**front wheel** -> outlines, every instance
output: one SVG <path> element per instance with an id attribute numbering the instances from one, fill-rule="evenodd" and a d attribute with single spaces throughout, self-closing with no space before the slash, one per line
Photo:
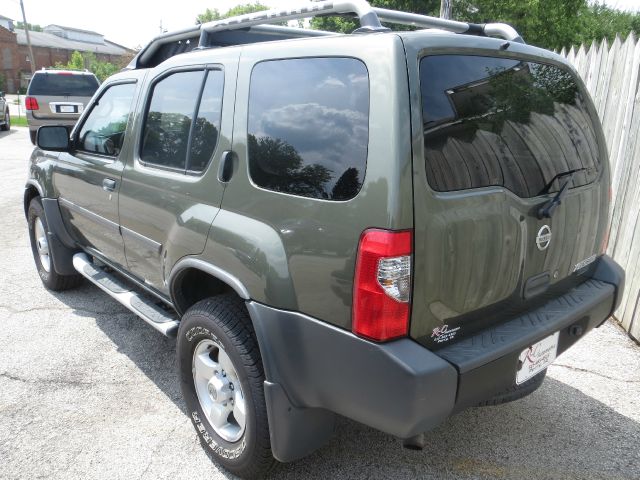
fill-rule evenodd
<path id="1" fill-rule="evenodd" d="M 188 310 L 181 320 L 177 345 L 178 364 L 182 391 L 190 417 L 203 444 L 213 458 L 229 471 L 241 477 L 258 477 L 269 471 L 275 463 L 271 450 L 264 392 L 264 374 L 260 354 L 248 314 L 242 300 L 232 295 L 222 295 L 200 301 Z"/>
<path id="2" fill-rule="evenodd" d="M 63 275 L 59 274 L 55 271 L 49 245 L 48 227 L 42 204 L 40 198 L 36 197 L 30 203 L 27 217 L 30 242 L 34 259 L 38 273 L 43 283 L 47 289 L 54 291 L 61 291 L 70 289 L 79 285 L 82 281 L 82 275 Z"/>

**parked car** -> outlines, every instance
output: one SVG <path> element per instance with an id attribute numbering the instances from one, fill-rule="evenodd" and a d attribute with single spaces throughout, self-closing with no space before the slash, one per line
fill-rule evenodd
<path id="1" fill-rule="evenodd" d="M 7 102 L 4 91 L 0 91 L 0 130 L 4 131 L 8 131 L 11 125 L 11 121 L 9 109 L 9 105 Z"/>
<path id="2" fill-rule="evenodd" d="M 43 284 L 52 291 L 72 288 L 86 278 L 165 335 L 176 335 L 179 376 L 187 411 L 204 446 L 227 469 L 246 478 L 264 474 L 277 461 L 296 461 L 328 441 L 338 414 L 403 439 L 406 447 L 420 448 L 426 432 L 466 407 L 511 402 L 539 388 L 553 360 L 609 317 L 621 300 L 625 273 L 605 252 L 608 235 L 610 172 L 601 124 L 584 84 L 562 56 L 526 44 L 506 24 L 470 25 L 368 7 L 365 1 L 347 1 L 221 20 L 158 38 L 139 53 L 127 70 L 110 78 L 100 88 L 74 128 L 41 126 L 23 199 L 34 259 Z M 346 8 L 360 17 L 359 35 L 340 35 L 255 24 L 284 21 L 312 14 L 344 13 Z M 380 19 L 439 29 L 393 32 L 381 27 Z"/>
<path id="3" fill-rule="evenodd" d="M 43 69 L 35 72 L 29 83 L 25 100 L 26 116 L 32 143 L 36 144 L 36 134 L 39 127 L 45 125 L 58 125 L 73 126 L 83 111 L 85 107 L 99 86 L 99 81 L 93 73 L 86 71 Z"/>

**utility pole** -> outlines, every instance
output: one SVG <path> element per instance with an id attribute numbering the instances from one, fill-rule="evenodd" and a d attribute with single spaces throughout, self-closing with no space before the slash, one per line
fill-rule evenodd
<path id="1" fill-rule="evenodd" d="M 29 52 L 31 68 L 32 76 L 35 74 L 36 69 L 35 60 L 30 39 L 28 24 L 26 18 L 23 0 L 20 0 L 20 5 L 22 13 L 23 20 L 25 31 Z"/>
<path id="2" fill-rule="evenodd" d="M 452 8 L 451 1 L 453 0 L 441 0 L 440 14 L 440 18 L 447 19 L 451 19 Z"/>

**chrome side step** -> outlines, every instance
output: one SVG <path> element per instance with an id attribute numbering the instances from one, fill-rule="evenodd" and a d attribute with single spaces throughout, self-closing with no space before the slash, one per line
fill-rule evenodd
<path id="1" fill-rule="evenodd" d="M 154 328 L 166 336 L 175 337 L 177 333 L 179 322 L 176 316 L 164 310 L 136 292 L 120 278 L 94 266 L 85 253 L 78 253 L 73 256 L 73 266 L 79 273 L 134 313 Z"/>

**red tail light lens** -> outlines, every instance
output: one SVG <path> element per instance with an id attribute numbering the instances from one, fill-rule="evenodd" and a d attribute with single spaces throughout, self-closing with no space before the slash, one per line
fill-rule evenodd
<path id="1" fill-rule="evenodd" d="M 25 98 L 25 106 L 26 110 L 38 110 L 39 106 L 36 98 L 29 96 Z"/>
<path id="2" fill-rule="evenodd" d="M 408 335 L 410 308 L 412 231 L 389 231 L 377 229 L 365 230 L 360 239 L 354 282 L 353 315 L 352 329 L 355 334 L 376 341 L 384 341 Z"/>

